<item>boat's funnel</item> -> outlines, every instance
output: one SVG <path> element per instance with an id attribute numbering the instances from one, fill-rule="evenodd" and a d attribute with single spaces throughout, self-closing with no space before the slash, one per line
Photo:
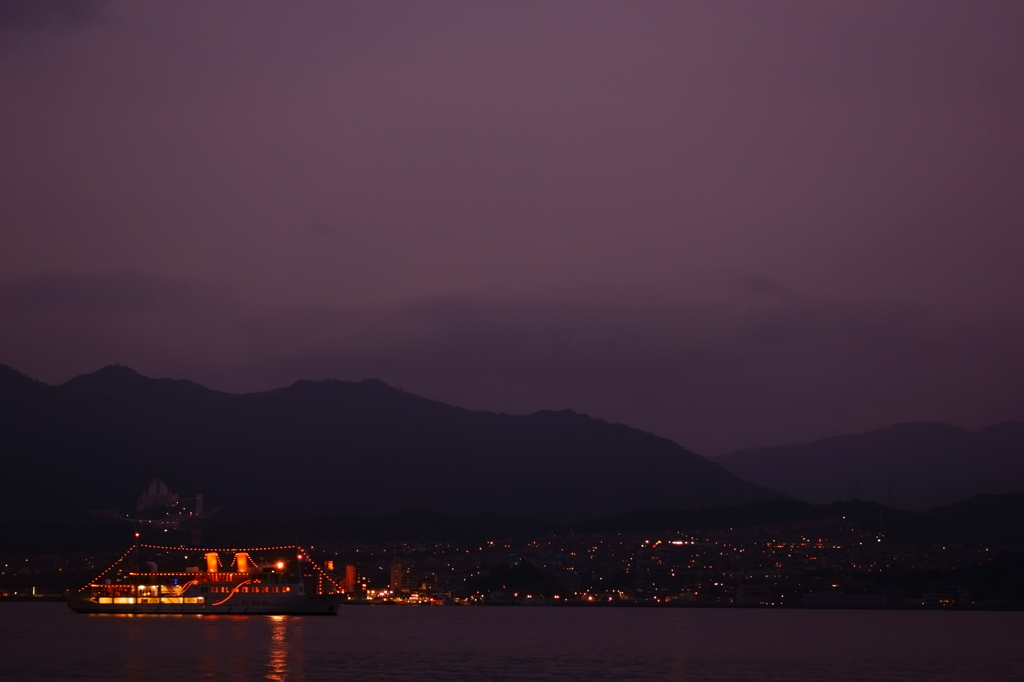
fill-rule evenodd
<path id="1" fill-rule="evenodd" d="M 219 569 L 219 561 L 218 556 L 216 552 L 209 552 L 205 555 L 206 557 L 207 569 L 209 573 L 217 573 Z"/>

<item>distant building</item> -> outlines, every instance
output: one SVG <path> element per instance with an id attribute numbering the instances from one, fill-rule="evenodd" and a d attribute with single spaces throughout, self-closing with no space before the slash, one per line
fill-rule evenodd
<path id="1" fill-rule="evenodd" d="M 832 608 L 881 608 L 889 605 L 887 595 L 883 593 L 845 592 L 838 590 L 828 590 L 811 593 L 804 593 L 802 600 L 803 605 L 807 607 Z"/>
<path id="2" fill-rule="evenodd" d="M 737 589 L 736 596 L 736 603 L 748 605 L 766 605 L 772 603 L 771 599 L 772 595 L 769 587 L 765 585 L 761 585 L 741 584 Z"/>
<path id="3" fill-rule="evenodd" d="M 358 586 L 358 575 L 356 565 L 345 565 L 344 579 L 343 577 L 342 586 L 345 592 L 350 594 L 356 591 Z"/>
<path id="4" fill-rule="evenodd" d="M 179 496 L 170 491 L 166 484 L 159 479 L 153 479 L 152 483 L 142 493 L 137 502 L 137 511 L 142 511 L 149 508 L 159 506 L 170 506 L 179 502 Z"/>
<path id="5" fill-rule="evenodd" d="M 395 593 L 408 593 L 417 590 L 419 587 L 418 576 L 413 565 L 396 561 L 391 564 L 390 575 L 390 590 Z"/>
<path id="6" fill-rule="evenodd" d="M 968 606 L 972 603 L 970 598 L 969 589 L 964 586 L 948 586 L 931 583 L 928 591 L 924 594 L 923 601 L 923 606 L 934 607 Z"/>
<path id="7" fill-rule="evenodd" d="M 218 508 L 207 510 L 204 506 L 204 496 L 200 493 L 183 500 L 162 481 L 156 477 L 137 499 L 137 510 L 132 518 L 122 519 L 142 525 L 170 530 L 191 529 L 191 544 L 198 546 L 202 544 L 202 522 L 217 512 Z M 101 516 L 102 512 L 90 512 L 95 516 Z"/>

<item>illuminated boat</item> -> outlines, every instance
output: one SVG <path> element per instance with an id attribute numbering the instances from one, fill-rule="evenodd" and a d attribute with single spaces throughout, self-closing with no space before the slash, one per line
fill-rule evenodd
<path id="1" fill-rule="evenodd" d="M 330 574 L 315 563 L 301 547 L 289 546 L 237 549 L 204 549 L 137 544 L 132 547 L 93 581 L 68 597 L 69 608 L 79 613 L 142 614 L 198 614 L 335 615 L 344 595 L 339 585 Z"/>

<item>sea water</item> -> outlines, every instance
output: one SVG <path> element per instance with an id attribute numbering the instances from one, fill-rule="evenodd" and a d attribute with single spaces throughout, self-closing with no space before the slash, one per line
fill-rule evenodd
<path id="1" fill-rule="evenodd" d="M 0 603 L 0 679 L 6 682 L 46 680 L 295 680 L 411 681 L 428 680 L 502 681 L 523 680 L 779 681 L 887 680 L 954 681 L 1024 680 L 1024 612 L 792 610 L 761 609 L 374 606 L 345 606 L 337 617 L 235 616 L 78 616 L 59 603 Z"/>

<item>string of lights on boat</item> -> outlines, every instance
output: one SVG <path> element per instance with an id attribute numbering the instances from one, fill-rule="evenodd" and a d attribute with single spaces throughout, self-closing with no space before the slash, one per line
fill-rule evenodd
<path id="1" fill-rule="evenodd" d="M 222 551 L 236 555 L 243 554 L 250 565 L 257 565 L 248 552 L 257 552 L 287 550 L 295 550 L 297 554 L 296 558 L 301 561 L 306 560 L 317 572 L 318 584 L 321 589 L 325 578 L 338 592 L 344 592 L 344 588 L 326 571 L 313 560 L 305 549 L 297 545 L 270 546 L 253 548 L 207 548 L 183 546 L 171 546 L 137 543 L 130 548 L 95 578 L 78 590 L 80 592 L 99 581 L 135 551 L 140 548 L 171 551 L 193 552 L 215 558 L 218 568 L 224 567 L 219 555 Z M 172 576 L 181 575 L 181 572 L 148 572 L 144 575 L 159 576 Z M 226 573 L 231 571 L 220 571 Z"/>

